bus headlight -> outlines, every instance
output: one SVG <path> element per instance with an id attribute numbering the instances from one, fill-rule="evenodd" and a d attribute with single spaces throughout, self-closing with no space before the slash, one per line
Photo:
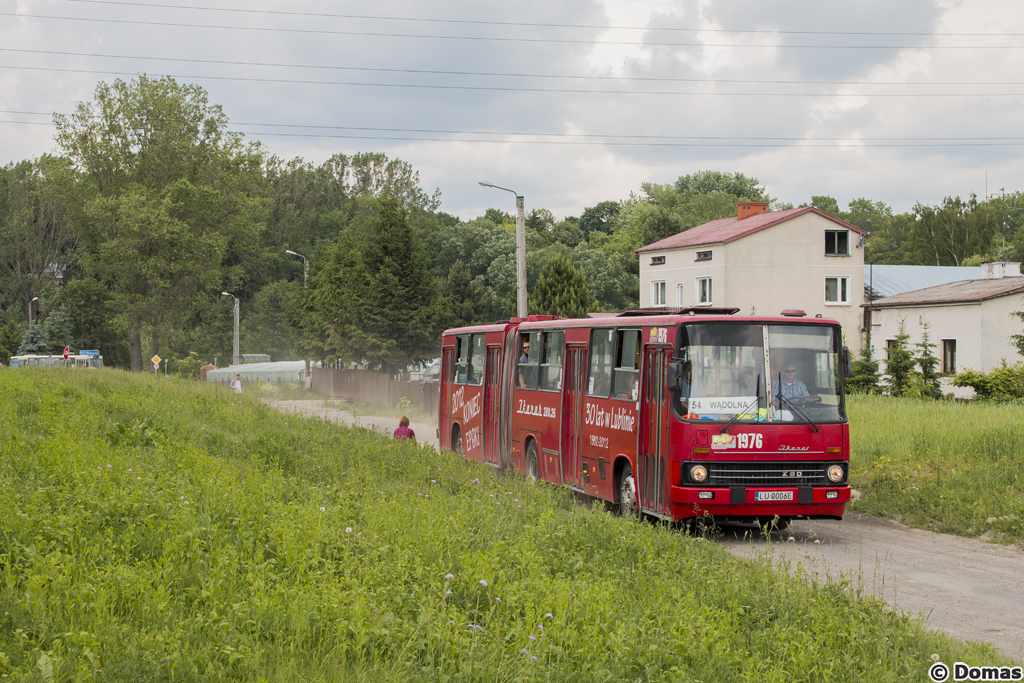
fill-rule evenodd
<path id="1" fill-rule="evenodd" d="M 833 465 L 828 468 L 827 473 L 828 479 L 834 483 L 838 483 L 842 481 L 844 477 L 844 471 L 842 467 L 838 465 Z"/>
<path id="2" fill-rule="evenodd" d="M 701 465 L 692 466 L 689 471 L 690 480 L 696 483 L 701 483 L 707 479 L 708 473 L 705 467 Z"/>

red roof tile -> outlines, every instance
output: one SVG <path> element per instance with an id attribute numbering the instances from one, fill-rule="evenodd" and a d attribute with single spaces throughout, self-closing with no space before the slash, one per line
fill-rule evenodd
<path id="1" fill-rule="evenodd" d="M 736 216 L 712 221 L 637 249 L 636 253 L 693 247 L 697 246 L 732 242 L 746 236 L 773 226 L 807 213 L 815 213 L 843 227 L 861 234 L 867 234 L 866 231 L 813 207 L 800 208 L 759 214 L 741 220 Z"/>

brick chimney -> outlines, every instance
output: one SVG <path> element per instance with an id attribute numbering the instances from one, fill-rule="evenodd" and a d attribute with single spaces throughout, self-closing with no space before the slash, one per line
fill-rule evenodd
<path id="1" fill-rule="evenodd" d="M 767 213 L 768 203 L 764 202 L 741 202 L 737 204 L 738 210 L 738 220 L 742 220 L 757 215 Z"/>

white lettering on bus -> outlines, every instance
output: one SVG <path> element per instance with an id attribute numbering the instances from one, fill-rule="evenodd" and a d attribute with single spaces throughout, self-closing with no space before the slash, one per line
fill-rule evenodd
<path id="1" fill-rule="evenodd" d="M 607 410 L 594 403 L 587 403 L 585 411 L 585 424 L 597 427 L 632 432 L 634 428 L 636 417 L 633 411 L 620 407 Z"/>
<path id="2" fill-rule="evenodd" d="M 555 407 L 544 406 L 537 404 L 533 405 L 527 404 L 525 400 L 519 399 L 518 402 L 516 412 L 518 414 L 549 418 L 553 418 L 557 417 L 557 411 Z"/>
<path id="3" fill-rule="evenodd" d="M 590 445 L 599 448 L 607 449 L 609 446 L 609 437 L 605 436 L 599 436 L 591 434 L 589 438 Z"/>
<path id="4" fill-rule="evenodd" d="M 481 444 L 481 431 L 479 427 L 476 427 L 467 431 L 465 437 L 465 441 L 466 449 L 469 450 L 480 448 Z"/>
<path id="5" fill-rule="evenodd" d="M 451 414 L 454 415 L 458 413 L 462 406 L 464 401 L 464 395 L 465 387 L 460 387 L 451 394 Z"/>
<path id="6" fill-rule="evenodd" d="M 467 422 L 480 413 L 480 394 L 478 394 L 464 404 L 463 409 L 463 420 Z"/>

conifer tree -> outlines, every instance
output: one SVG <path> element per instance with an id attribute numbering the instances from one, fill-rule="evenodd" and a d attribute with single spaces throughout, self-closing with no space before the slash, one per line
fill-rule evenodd
<path id="1" fill-rule="evenodd" d="M 20 345 L 18 349 L 17 355 L 49 355 L 49 349 L 46 334 L 43 328 L 33 321 L 23 337 Z"/>
<path id="2" fill-rule="evenodd" d="M 924 398 L 941 399 L 942 394 L 938 369 L 939 361 L 932 351 L 937 347 L 930 340 L 930 323 L 924 323 L 922 338 L 915 346 L 917 351 L 915 359 L 917 365 L 920 369 L 920 388 L 918 393 Z"/>
<path id="3" fill-rule="evenodd" d="M 51 355 L 62 354 L 64 347 L 71 347 L 73 343 L 73 322 L 66 309 L 62 308 L 52 311 L 44 322 L 42 326 L 46 336 L 48 348 Z"/>
<path id="4" fill-rule="evenodd" d="M 463 264 L 462 259 L 457 259 L 450 269 L 444 287 L 449 315 L 448 326 L 453 327 L 465 326 L 483 323 L 483 313 L 487 307 L 487 293 L 479 279 L 474 279 L 469 271 Z"/>
<path id="5" fill-rule="evenodd" d="M 591 309 L 592 303 L 584 278 L 560 252 L 546 262 L 543 267 L 536 287 L 533 293 L 530 308 L 531 313 L 572 318 L 585 317 Z"/>
<path id="6" fill-rule="evenodd" d="M 915 373 L 915 360 L 908 347 L 910 337 L 905 328 L 905 321 L 901 320 L 899 324 L 898 331 L 893 344 L 888 347 L 888 358 L 886 365 L 889 394 L 897 397 L 906 395 Z"/>
<path id="7" fill-rule="evenodd" d="M 880 377 L 879 370 L 879 362 L 873 358 L 870 347 L 865 334 L 865 342 L 858 353 L 858 359 L 852 363 L 852 369 L 853 375 L 846 380 L 846 387 L 848 392 L 874 394 L 882 393 L 879 384 Z"/>

